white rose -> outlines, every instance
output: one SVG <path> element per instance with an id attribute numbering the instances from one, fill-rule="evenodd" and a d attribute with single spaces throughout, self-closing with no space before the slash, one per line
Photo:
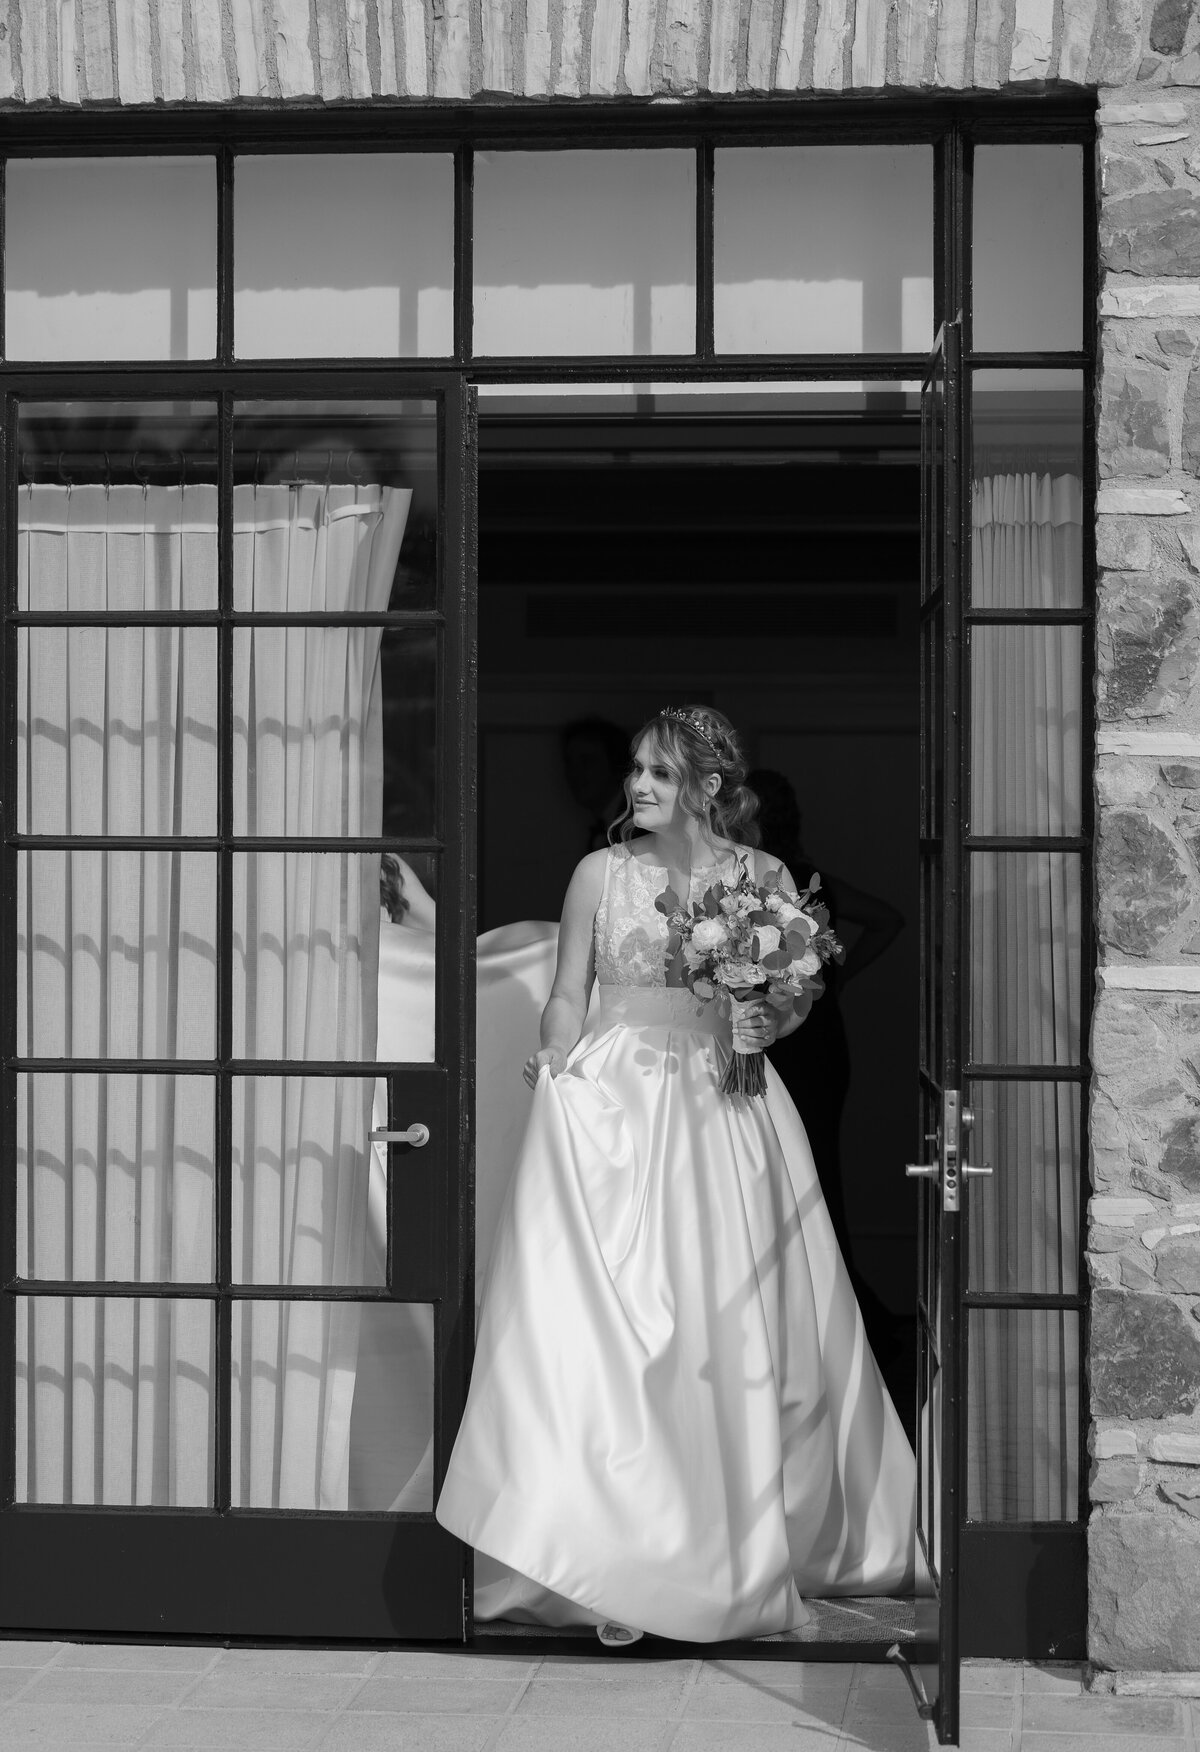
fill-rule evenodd
<path id="1" fill-rule="evenodd" d="M 804 976 L 812 976 L 818 973 L 821 967 L 821 959 L 815 950 L 810 946 L 801 958 L 793 963 L 795 972 Z"/>
<path id="2" fill-rule="evenodd" d="M 779 948 L 782 936 L 782 931 L 778 927 L 759 925 L 756 930 L 759 946 L 760 957 L 766 956 Z"/>
<path id="3" fill-rule="evenodd" d="M 704 918 L 695 925 L 692 935 L 692 946 L 703 954 L 721 948 L 729 939 L 729 933 L 724 921 L 718 918 Z"/>
<path id="4" fill-rule="evenodd" d="M 773 912 L 780 912 L 783 908 L 785 903 L 778 892 L 773 892 L 767 896 L 764 904 L 765 910 Z"/>
<path id="5" fill-rule="evenodd" d="M 778 916 L 784 928 L 802 927 L 806 929 L 808 936 L 814 934 L 816 928 L 812 918 L 801 909 L 784 902 L 780 907 Z"/>
<path id="6" fill-rule="evenodd" d="M 719 969 L 717 977 L 721 984 L 727 987 L 752 986 L 762 982 L 763 972 L 759 965 L 751 961 L 736 962 L 732 960 Z"/>

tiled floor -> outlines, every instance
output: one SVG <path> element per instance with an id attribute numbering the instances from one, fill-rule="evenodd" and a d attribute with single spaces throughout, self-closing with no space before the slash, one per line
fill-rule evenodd
<path id="1" fill-rule="evenodd" d="M 933 1733 L 918 1721 L 901 1675 L 888 1667 L 777 1662 L 665 1661 L 596 1657 L 340 1650 L 222 1650 L 213 1648 L 0 1642 L 0 1752 L 20 1747 L 45 1752 L 240 1752 L 669 1752 L 927 1752 Z M 1085 1694 L 1078 1670 L 970 1663 L 963 1669 L 963 1752 L 1200 1752 L 1200 1701 Z"/>

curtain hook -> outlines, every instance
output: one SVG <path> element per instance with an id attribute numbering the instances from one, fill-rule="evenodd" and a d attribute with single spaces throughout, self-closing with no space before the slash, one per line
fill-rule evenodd
<path id="1" fill-rule="evenodd" d="M 105 493 L 106 501 L 110 499 L 112 485 L 111 462 L 110 455 L 106 448 L 103 454 L 104 462 L 104 475 Z"/>
<path id="2" fill-rule="evenodd" d="M 256 450 L 254 460 L 253 483 L 253 492 L 256 500 L 260 477 L 260 471 L 261 451 Z"/>
<path id="3" fill-rule="evenodd" d="M 327 458 L 327 470 L 325 483 L 327 491 L 331 487 L 332 483 L 334 452 L 330 447 Z"/>
<path id="4" fill-rule="evenodd" d="M 63 464 L 64 460 L 64 453 L 60 450 L 57 461 L 57 470 L 60 480 L 66 487 L 68 506 L 70 500 L 73 484 L 72 478 L 65 472 Z"/>
<path id="5" fill-rule="evenodd" d="M 150 482 L 149 468 L 144 469 L 139 468 L 140 449 L 134 449 L 131 464 L 131 471 L 142 487 L 144 499 L 148 496 L 148 490 Z"/>

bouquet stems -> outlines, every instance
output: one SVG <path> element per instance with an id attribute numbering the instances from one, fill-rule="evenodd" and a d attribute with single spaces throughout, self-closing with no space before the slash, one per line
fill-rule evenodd
<path id="1" fill-rule="evenodd" d="M 743 1048 L 737 1045 L 737 1029 L 746 1001 L 754 995 L 753 987 L 740 991 L 730 993 L 734 1035 L 733 1050 L 720 1085 L 721 1092 L 727 1095 L 760 1096 L 765 1095 L 766 1085 L 764 1055 L 761 1047 Z"/>

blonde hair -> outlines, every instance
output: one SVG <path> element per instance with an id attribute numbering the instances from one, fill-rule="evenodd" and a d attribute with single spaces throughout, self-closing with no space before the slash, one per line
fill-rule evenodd
<path id="1" fill-rule="evenodd" d="M 631 751 L 636 752 L 644 737 L 650 737 L 650 757 L 666 766 L 679 783 L 681 807 L 690 815 L 706 823 L 712 836 L 755 847 L 760 837 L 756 819 L 759 804 L 757 796 L 745 783 L 749 766 L 735 729 L 727 717 L 711 706 L 686 706 L 668 715 L 660 712 L 645 723 L 632 740 Z M 625 779 L 625 810 L 608 832 L 627 842 L 636 832 L 632 803 L 632 774 Z M 721 780 L 716 796 L 710 796 L 704 783 L 715 774 Z"/>

